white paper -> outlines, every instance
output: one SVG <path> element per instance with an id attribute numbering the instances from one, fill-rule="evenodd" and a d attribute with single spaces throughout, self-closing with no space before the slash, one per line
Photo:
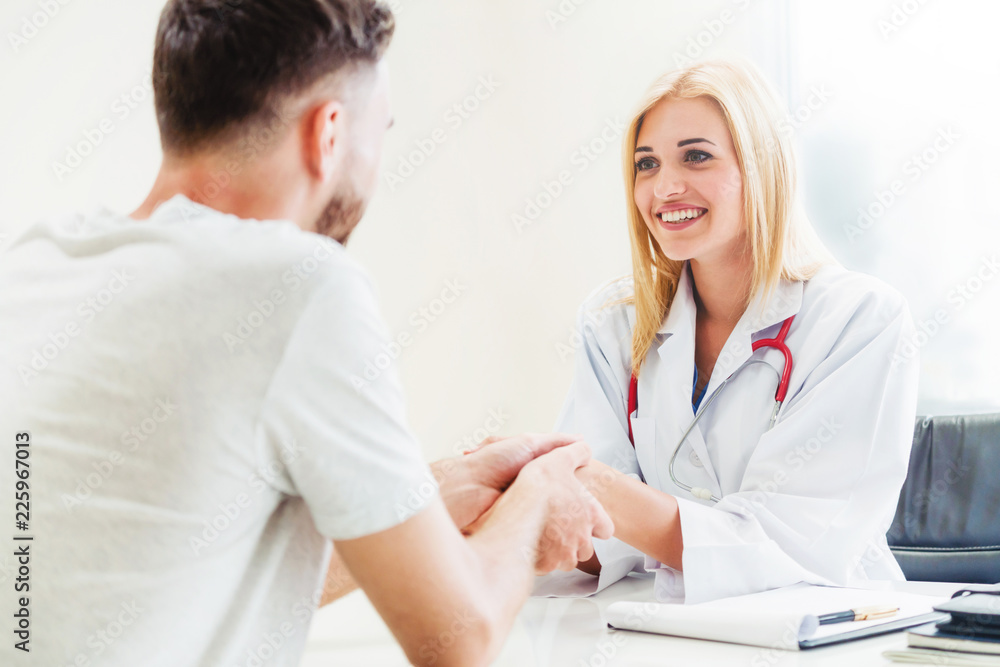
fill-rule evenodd
<path id="1" fill-rule="evenodd" d="M 748 614 L 742 611 L 714 609 L 700 609 L 700 605 L 683 606 L 653 603 L 617 602 L 610 605 L 606 611 L 606 620 L 612 627 L 669 635 L 793 650 L 797 650 L 804 631 L 809 631 L 808 616 L 802 614 L 777 612 Z"/>

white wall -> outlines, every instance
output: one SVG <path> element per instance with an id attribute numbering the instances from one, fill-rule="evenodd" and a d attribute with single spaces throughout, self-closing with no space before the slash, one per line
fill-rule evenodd
<path id="1" fill-rule="evenodd" d="M 600 152 L 602 130 L 626 118 L 645 87 L 682 56 L 713 57 L 741 53 L 758 63 L 795 110 L 810 100 L 810 87 L 825 85 L 834 94 L 796 128 L 809 213 L 845 265 L 878 275 L 906 293 L 918 321 L 943 308 L 950 319 L 923 347 L 922 410 L 1000 409 L 1000 391 L 992 388 L 1000 357 L 987 326 L 997 326 L 1000 279 L 988 281 L 961 310 L 948 300 L 949 290 L 973 277 L 982 260 L 998 249 L 998 206 L 992 196 L 997 174 L 996 85 L 1000 50 L 989 30 L 997 21 L 992 3 L 961 0 L 923 5 L 885 40 L 877 22 L 892 15 L 893 2 L 852 0 L 836 3 L 747 0 L 692 2 L 653 0 L 510 0 L 500 3 L 447 0 L 394 0 L 399 28 L 390 54 L 396 123 L 387 141 L 380 189 L 349 248 L 375 276 L 389 330 L 414 337 L 396 361 L 407 391 L 411 423 L 432 458 L 486 426 L 491 410 L 503 413 L 503 432 L 550 429 L 571 379 L 572 362 L 559 345 L 570 345 L 575 309 L 592 288 L 630 269 L 617 141 Z M 160 155 L 147 79 L 160 0 L 69 0 L 23 45 L 10 43 L 46 0 L 6 0 L 0 10 L 0 91 L 2 230 L 9 231 L 49 212 L 105 204 L 126 212 L 138 204 L 155 175 Z M 902 171 L 908 156 L 931 146 L 938 127 L 958 127 L 960 139 L 869 228 L 850 243 L 845 229 Z M 511 219 L 565 169 L 572 181 L 531 224 L 519 230 Z M 57 176 L 52 166 L 103 121 L 114 130 L 70 173 Z M 454 280 L 464 287 L 461 296 L 424 329 L 413 321 Z M 401 182 L 390 182 L 403 160 L 435 137 L 445 139 Z M 464 102 L 477 108 L 462 119 L 451 108 Z M 580 151 L 593 141 L 593 160 Z M 483 79 L 499 84 L 487 95 Z"/>

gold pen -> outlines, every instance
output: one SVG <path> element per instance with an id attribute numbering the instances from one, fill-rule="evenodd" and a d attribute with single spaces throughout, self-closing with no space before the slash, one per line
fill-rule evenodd
<path id="1" fill-rule="evenodd" d="M 842 612 L 837 612 L 818 616 L 820 625 L 845 622 L 872 620 L 894 616 L 899 611 L 899 607 L 885 606 L 868 606 L 849 610 Z"/>

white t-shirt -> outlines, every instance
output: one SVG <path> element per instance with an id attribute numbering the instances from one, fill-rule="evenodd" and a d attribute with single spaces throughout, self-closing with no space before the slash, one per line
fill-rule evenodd
<path id="1" fill-rule="evenodd" d="M 16 433 L 29 432 L 30 518 L 26 531 L 16 531 L 12 492 L 4 492 L 5 553 L 30 545 L 30 654 L 13 649 L 9 627 L 0 657 L 2 665 L 297 665 L 321 589 L 333 539 L 348 539 L 375 533 L 401 523 L 438 492 L 433 477 L 405 421 L 402 389 L 385 353 L 386 334 L 368 277 L 338 243 L 284 221 L 241 220 L 177 196 L 161 205 L 148 221 L 135 221 L 110 211 L 35 224 L 9 242 L 0 255 L 0 432 L 4 442 L 3 489 L 12 489 Z M 13 556 L 0 557 L 3 616 L 8 627 L 19 606 L 11 585 L 19 564 Z M 12 543 L 10 532 L 35 539 Z"/>

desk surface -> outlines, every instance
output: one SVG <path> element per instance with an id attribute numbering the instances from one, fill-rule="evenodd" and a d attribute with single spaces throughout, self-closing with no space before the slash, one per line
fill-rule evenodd
<path id="1" fill-rule="evenodd" d="M 776 650 L 608 629 L 602 620 L 602 612 L 610 603 L 621 600 L 649 600 L 652 596 L 652 578 L 629 577 L 590 598 L 532 598 L 525 605 L 501 654 L 493 665 L 505 667 L 612 667 L 617 665 L 727 667 L 742 665 L 757 667 L 863 667 L 893 664 L 881 657 L 882 650 L 906 647 L 903 632 L 799 652 Z M 367 667 L 398 667 L 408 664 L 389 631 L 361 592 L 356 592 L 318 611 L 314 618 L 302 667 L 317 667 L 334 664 L 363 664 Z M 911 582 L 891 584 L 894 590 L 947 597 L 960 588 L 958 584 Z"/>

